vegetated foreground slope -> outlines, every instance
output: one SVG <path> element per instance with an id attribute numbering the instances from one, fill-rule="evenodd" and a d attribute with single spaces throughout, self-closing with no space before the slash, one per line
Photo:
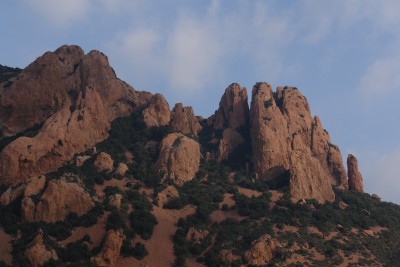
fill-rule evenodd
<path id="1" fill-rule="evenodd" d="M 10 166 L 18 172 L 22 171 L 27 178 L 13 180 L 13 175 L 0 176 L 0 266 L 352 266 L 397 266 L 400 256 L 400 206 L 381 201 L 378 196 L 363 193 L 362 180 L 355 158 L 349 156 L 349 183 L 342 163 L 340 150 L 332 144 L 318 117 L 311 117 L 307 101 L 295 88 L 283 87 L 274 92 L 267 83 L 256 84 L 252 93 L 254 102 L 248 107 L 247 90 L 234 83 L 228 87 L 215 114 L 207 119 L 196 117 L 191 108 L 178 104 L 171 110 L 162 96 L 133 91 L 129 93 L 121 82 L 97 82 L 95 86 L 90 76 L 104 75 L 87 62 L 95 58 L 109 71 L 103 56 L 95 53 L 87 57 L 76 47 L 62 47 L 54 54 L 63 55 L 62 60 L 47 54 L 60 73 L 70 65 L 76 73 L 71 73 L 68 79 L 86 83 L 81 88 L 93 88 L 93 95 L 108 95 L 102 86 L 113 84 L 123 92 L 115 103 L 98 102 L 109 112 L 104 125 L 111 124 L 94 145 L 86 148 L 65 143 L 70 139 L 63 139 L 41 155 L 45 156 L 46 171 L 37 173 L 39 158 L 25 158 L 37 162 L 30 165 Z M 20 147 L 21 139 L 33 140 L 47 131 L 56 118 L 62 119 L 63 108 L 55 108 L 50 113 L 33 115 L 41 124 L 34 130 L 20 128 L 14 133 L 9 133 L 15 128 L 10 120 L 17 111 L 8 109 L 3 101 L 0 112 L 3 119 L 0 157 L 11 148 L 22 155 L 41 149 L 36 147 Z M 82 101 L 80 109 L 83 117 L 70 116 L 68 124 L 74 125 L 75 136 L 90 136 L 90 129 L 84 126 L 85 114 L 90 108 Z M 0 84 L 4 93 L 23 87 L 16 80 L 32 80 L 26 70 L 6 77 Z M 122 105 L 117 103 L 125 103 L 123 111 L 119 116 L 111 112 Z M 69 64 L 70 53 L 75 56 L 80 65 Z M 75 98 L 66 94 L 66 103 Z M 66 148 L 67 157 L 53 153 L 63 153 Z M 2 74 L 11 70 L 1 67 Z M 128 95 L 130 103 L 123 101 Z M 72 78 L 80 72 L 80 78 Z M 35 170 L 31 176 L 27 170 Z M 57 158 L 53 166 L 52 157 Z"/>

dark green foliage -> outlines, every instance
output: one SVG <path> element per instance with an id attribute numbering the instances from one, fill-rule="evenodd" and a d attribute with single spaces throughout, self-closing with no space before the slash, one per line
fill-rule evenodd
<path id="1" fill-rule="evenodd" d="M 270 199 L 270 195 L 266 193 L 265 193 L 259 197 L 252 197 L 250 198 L 238 193 L 236 194 L 235 195 L 235 199 L 236 205 L 238 209 L 239 214 L 243 216 L 248 216 L 253 219 L 259 219 L 266 216 L 268 211 Z"/>
<path id="2" fill-rule="evenodd" d="M 122 215 L 117 211 L 113 211 L 108 217 L 106 227 L 107 230 L 112 229 L 116 230 L 118 229 L 122 229 L 126 227 L 125 224 L 125 220 Z"/>
<path id="3" fill-rule="evenodd" d="M 130 224 L 133 231 L 141 236 L 145 240 L 149 239 L 152 235 L 154 226 L 158 223 L 154 215 L 151 213 L 152 209 L 152 204 L 148 200 L 147 196 L 142 194 L 137 191 L 130 190 L 126 192 L 127 201 L 132 204 L 133 210 L 129 215 Z"/>
<path id="4" fill-rule="evenodd" d="M 22 70 L 23 69 L 18 68 L 14 68 L 6 66 L 0 65 L 0 83 L 7 81 L 12 78 L 18 75 Z M 7 83 L 6 83 L 5 87 L 9 87 L 11 84 L 11 82 Z"/>
<path id="5" fill-rule="evenodd" d="M 137 242 L 133 248 L 131 247 L 130 246 L 130 241 L 126 239 L 125 239 L 121 248 L 121 254 L 125 257 L 131 256 L 136 258 L 140 260 L 144 258 L 144 257 L 148 255 L 148 252 L 143 243 Z"/>

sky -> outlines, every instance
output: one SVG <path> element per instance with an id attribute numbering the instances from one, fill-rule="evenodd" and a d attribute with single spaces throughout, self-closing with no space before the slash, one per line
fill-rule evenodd
<path id="1" fill-rule="evenodd" d="M 53 51 L 63 44 L 77 44 L 86 51 L 99 50 L 106 54 L 117 75 L 138 90 L 163 93 L 171 107 L 178 101 L 193 107 L 196 114 L 206 117 L 213 114 L 226 87 L 235 81 L 250 91 L 256 82 L 265 81 L 274 86 L 296 86 L 308 98 L 312 114 L 320 117 L 333 142 L 341 148 L 345 160 L 349 152 L 357 156 L 366 192 L 378 194 L 384 200 L 400 204 L 400 79 L 400 0 L 302 0 L 294 1 L 268 0 L 262 1 L 240 0 L 211 1 L 205 0 L 142 0 L 16 0 L 0 2 L 0 64 L 15 67 L 25 67 L 46 51 Z"/>

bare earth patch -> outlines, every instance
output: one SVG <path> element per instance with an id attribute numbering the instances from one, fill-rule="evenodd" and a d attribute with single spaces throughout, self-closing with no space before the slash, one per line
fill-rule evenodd
<path id="1" fill-rule="evenodd" d="M 124 179 L 120 180 L 116 179 L 113 179 L 109 180 L 105 180 L 103 185 L 100 185 L 96 184 L 95 187 L 96 195 L 99 196 L 104 196 L 103 190 L 108 186 L 113 186 L 117 187 L 123 191 L 125 191 L 125 188 L 126 182 Z"/>
<path id="2" fill-rule="evenodd" d="M 4 261 L 6 264 L 11 265 L 13 259 L 11 254 L 12 248 L 11 242 L 12 238 L 12 237 L 4 232 L 3 229 L 0 229 L 0 261 Z"/>
<path id="3" fill-rule="evenodd" d="M 83 236 L 87 234 L 89 235 L 92 242 L 89 246 L 88 246 L 90 250 L 96 246 L 102 245 L 101 244 L 106 234 L 106 232 L 105 228 L 109 212 L 106 211 L 98 220 L 97 224 L 94 225 L 87 228 L 83 227 L 78 227 L 73 230 L 71 236 L 64 240 L 59 243 L 63 246 L 66 246 L 67 244 L 75 242 L 83 238 Z"/>
<path id="4" fill-rule="evenodd" d="M 241 187 L 238 187 L 238 191 L 239 193 L 244 195 L 248 197 L 258 197 L 262 195 L 262 192 L 255 190 L 250 189 Z"/>
<path id="5" fill-rule="evenodd" d="M 176 231 L 177 223 L 179 219 L 195 213 L 195 206 L 188 205 L 180 210 L 171 210 L 163 209 L 153 205 L 153 213 L 157 219 L 158 223 L 154 228 L 153 235 L 149 240 L 140 242 L 144 242 L 145 246 L 149 253 L 149 255 L 142 260 L 138 260 L 132 257 L 122 258 L 121 256 L 116 265 L 120 267 L 139 266 L 147 266 L 168 267 L 173 265 L 175 258 L 173 248 L 173 237 Z"/>

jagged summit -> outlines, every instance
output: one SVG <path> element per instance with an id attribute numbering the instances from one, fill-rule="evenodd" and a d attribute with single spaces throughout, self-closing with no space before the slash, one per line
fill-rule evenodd
<path id="1" fill-rule="evenodd" d="M 395 266 L 400 245 L 400 207 L 380 201 L 378 196 L 363 193 L 363 183 L 357 160 L 352 154 L 348 156 L 346 174 L 340 149 L 332 143 L 318 116 L 313 116 L 307 100 L 297 88 L 287 86 L 274 89 L 266 82 L 256 83 L 252 89 L 250 103 L 247 89 L 234 82 L 227 87 L 214 114 L 208 118 L 197 117 L 193 109 L 181 103 L 168 103 L 162 95 L 139 91 L 117 78 L 105 55 L 97 51 L 86 53 L 79 46 L 63 46 L 53 52 L 47 52 L 22 70 L 0 66 L 0 245 L 0 266 L 93 266 L 198 266 L 291 266 L 295 264 L 333 266 L 350 265 Z"/>

